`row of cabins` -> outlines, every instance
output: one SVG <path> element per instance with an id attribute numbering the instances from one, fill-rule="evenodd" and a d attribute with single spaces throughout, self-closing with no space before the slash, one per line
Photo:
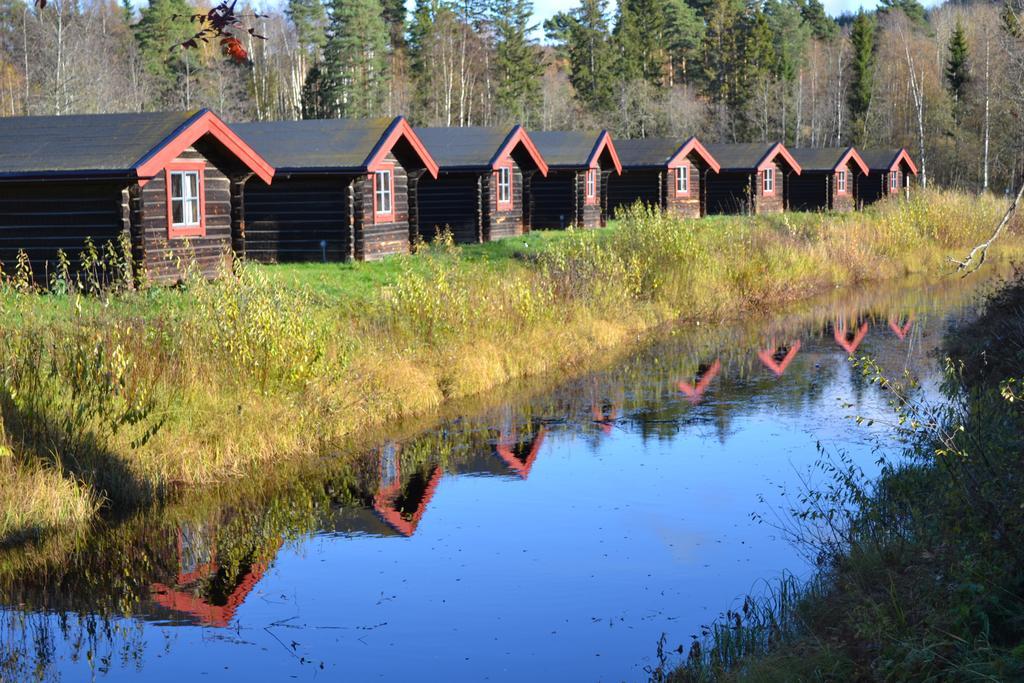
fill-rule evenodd
<path id="1" fill-rule="evenodd" d="M 445 229 L 460 243 L 485 242 L 538 229 L 601 226 L 618 211 L 639 201 L 684 216 L 810 210 L 848 210 L 905 189 L 916 169 L 905 149 L 861 153 L 853 148 L 800 149 L 773 143 L 703 145 L 698 139 L 613 140 L 607 132 L 528 132 L 523 128 L 413 128 L 403 117 L 360 120 L 322 120 L 226 124 L 208 109 L 192 112 L 0 118 L 0 260 L 10 268 L 21 251 L 28 255 L 37 279 L 53 270 L 61 251 L 73 260 L 89 239 L 96 244 L 128 238 L 134 262 L 143 266 L 152 281 L 180 280 L 183 254 L 206 275 L 214 275 L 233 252 L 261 262 L 367 260 L 408 252 L 418 240 L 430 241 Z"/>

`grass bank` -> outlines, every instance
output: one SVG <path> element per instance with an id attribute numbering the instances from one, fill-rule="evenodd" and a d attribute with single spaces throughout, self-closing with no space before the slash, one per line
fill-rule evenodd
<path id="1" fill-rule="evenodd" d="M 1020 273 L 989 297 L 979 318 L 950 332 L 946 340 L 946 403 L 936 406 L 919 405 L 908 399 L 901 378 L 883 378 L 868 359 L 859 362 L 866 376 L 889 387 L 893 393 L 897 434 L 909 443 L 903 456 L 885 463 L 879 480 L 867 481 L 855 467 L 841 460 L 829 468 L 831 483 L 820 490 L 805 491 L 794 513 L 793 537 L 819 558 L 819 572 L 805 585 L 789 577 L 772 585 L 767 595 L 749 599 L 705 630 L 677 670 L 663 665 L 651 678 L 676 681 L 947 680 L 1023 680 L 1024 676 L 1024 448 L 1024 392 L 1024 273 Z"/>
<path id="2" fill-rule="evenodd" d="M 445 402 L 483 392 L 509 380 L 555 371 L 574 372 L 598 356 L 666 323 L 724 320 L 785 305 L 827 288 L 918 272 L 940 275 L 947 255 L 974 244 L 999 219 L 1001 201 L 931 191 L 851 215 L 799 214 L 757 218 L 721 217 L 689 222 L 637 209 L 606 230 L 539 233 L 494 244 L 461 248 L 439 242 L 413 256 L 369 264 L 324 264 L 268 267 L 242 264 L 213 284 L 191 277 L 180 288 L 130 287 L 110 274 L 127 270 L 122 261 L 84 278 L 56 274 L 46 291 L 30 288 L 23 272 L 6 278 L 0 296 L 0 312 L 9 323 L 0 332 L 0 410 L 3 416 L 5 489 L 42 481 L 36 497 L 0 496 L 0 544 L 85 522 L 101 509 L 124 512 L 166 497 L 178 489 L 223 482 L 294 455 L 328 450 L 371 429 L 434 410 Z M 1018 244 L 1007 241 L 1003 250 L 1015 253 Z"/>

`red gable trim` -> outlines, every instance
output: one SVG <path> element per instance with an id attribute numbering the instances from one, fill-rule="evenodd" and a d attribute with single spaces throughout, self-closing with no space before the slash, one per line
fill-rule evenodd
<path id="1" fill-rule="evenodd" d="M 693 136 L 688 139 L 669 161 L 667 165 L 671 168 L 679 164 L 683 158 L 687 157 L 692 152 L 696 152 L 715 173 L 720 173 L 720 165 L 717 161 L 696 137 Z"/>
<path id="2" fill-rule="evenodd" d="M 889 170 L 898 170 L 898 166 L 901 161 L 904 161 L 907 165 L 909 170 L 912 175 L 916 176 L 918 172 L 916 166 L 912 160 L 906 148 L 901 148 L 889 168 Z"/>
<path id="3" fill-rule="evenodd" d="M 525 459 L 521 461 L 517 458 L 513 450 L 515 444 L 514 435 L 510 438 L 503 437 L 496 446 L 496 452 L 505 464 L 523 479 L 527 479 L 534 463 L 538 456 L 546 434 L 546 427 L 541 426 L 535 436 Z"/>
<path id="4" fill-rule="evenodd" d="M 223 121 L 212 112 L 204 109 L 166 139 L 157 147 L 133 165 L 140 185 L 144 185 L 184 151 L 205 135 L 210 134 L 264 182 L 270 184 L 276 170 L 226 125 Z"/>
<path id="5" fill-rule="evenodd" d="M 799 164 L 782 143 L 775 143 L 769 150 L 762 159 L 758 162 L 757 170 L 762 170 L 774 162 L 776 157 L 781 156 L 792 169 L 800 176 L 802 170 Z"/>
<path id="6" fill-rule="evenodd" d="M 621 175 L 622 171 L 622 167 L 611 137 L 605 129 L 598 137 L 596 144 L 588 159 L 587 164 L 589 168 L 598 168 L 600 155 L 606 148 L 609 152 L 615 169 L 617 174 Z"/>
<path id="7" fill-rule="evenodd" d="M 847 165 L 850 160 L 853 160 L 860 169 L 864 175 L 869 175 L 869 168 L 854 147 L 851 146 L 840 160 L 834 170 L 840 170 L 843 166 Z"/>
<path id="8" fill-rule="evenodd" d="M 404 116 L 397 116 L 388 128 L 382 138 L 373 149 L 365 162 L 366 169 L 373 172 L 394 146 L 398 140 L 404 137 L 413 148 L 417 155 L 433 178 L 438 178 L 439 169 L 438 165 L 409 124 Z"/>
<path id="9" fill-rule="evenodd" d="M 540 153 L 522 126 L 517 124 L 512 130 L 500 149 L 492 158 L 490 162 L 492 169 L 497 170 L 502 160 L 509 155 L 516 145 L 522 143 L 524 147 L 530 155 L 540 171 L 545 178 L 548 173 L 548 166 Z"/>

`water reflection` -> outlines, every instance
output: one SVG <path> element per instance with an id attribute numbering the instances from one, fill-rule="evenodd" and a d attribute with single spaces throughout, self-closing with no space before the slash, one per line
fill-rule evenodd
<path id="1" fill-rule="evenodd" d="M 269 474 L 106 526 L 74 546 L 57 540 L 0 554 L 0 679 L 81 677 L 84 670 L 126 677 L 182 679 L 218 670 L 210 662 L 223 660 L 234 674 L 274 680 L 324 666 L 360 679 L 417 675 L 416 661 L 430 661 L 434 678 L 544 678 L 557 663 L 572 659 L 580 678 L 634 679 L 662 630 L 686 636 L 757 579 L 798 561 L 790 549 L 748 521 L 758 495 L 813 460 L 815 440 L 829 441 L 873 461 L 867 437 L 844 421 L 839 401 L 854 401 L 858 412 L 885 411 L 887 399 L 847 363 L 848 354 L 869 353 L 889 372 L 912 371 L 925 381 L 915 391 L 928 392 L 934 385 L 934 359 L 928 356 L 949 317 L 958 315 L 971 293 L 958 282 L 931 289 L 916 286 L 846 294 L 773 319 L 675 332 L 581 379 L 495 396 L 475 410 L 445 417 L 427 431 L 403 432 L 355 456 L 316 458 Z M 515 635 L 523 658 L 510 659 L 502 644 Z M 283 623 L 295 632 L 292 641 L 274 635 Z"/>

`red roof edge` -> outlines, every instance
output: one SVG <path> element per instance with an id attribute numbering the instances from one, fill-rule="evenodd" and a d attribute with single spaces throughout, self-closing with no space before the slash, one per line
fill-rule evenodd
<path id="1" fill-rule="evenodd" d="M 598 138 L 594 148 L 587 162 L 588 167 L 596 167 L 599 158 L 604 149 L 608 150 L 611 156 L 616 173 L 621 175 L 622 171 L 622 166 L 610 134 L 607 130 L 602 130 Z"/>
<path id="2" fill-rule="evenodd" d="M 276 170 L 210 110 L 203 109 L 165 140 L 157 147 L 133 165 L 140 185 L 144 185 L 170 162 L 204 135 L 210 134 L 264 182 L 270 185 Z"/>
<path id="3" fill-rule="evenodd" d="M 521 124 L 516 124 L 501 147 L 491 159 L 491 167 L 496 170 L 500 160 L 508 154 L 517 144 L 522 143 L 538 167 L 544 177 L 548 175 L 548 166 L 540 153 Z"/>
<path id="4" fill-rule="evenodd" d="M 784 145 L 781 143 L 775 143 L 758 163 L 758 169 L 760 170 L 761 166 L 768 161 L 780 155 L 784 158 L 788 165 L 799 175 L 803 172 L 799 164 Z"/>
<path id="5" fill-rule="evenodd" d="M 670 160 L 667 165 L 671 167 L 678 163 L 679 159 L 686 157 L 692 152 L 696 152 L 708 165 L 715 173 L 719 173 L 721 168 L 719 163 L 702 144 L 697 137 L 691 135 Z"/>
<path id="6" fill-rule="evenodd" d="M 911 157 L 907 149 L 902 147 L 890 167 L 891 170 L 897 166 L 901 160 L 905 161 L 910 170 L 911 174 L 915 176 L 918 174 L 918 170 Z"/>
<path id="7" fill-rule="evenodd" d="M 422 142 L 404 116 L 399 115 L 395 118 L 371 152 L 365 163 L 367 170 L 372 171 L 392 148 L 398 140 L 404 137 L 410 144 L 423 163 L 428 172 L 436 179 L 439 173 L 439 167 Z"/>
<path id="8" fill-rule="evenodd" d="M 849 160 L 853 160 L 865 175 L 869 175 L 869 168 L 855 148 L 856 147 L 851 146 L 842 157 L 834 170 L 836 170 L 848 163 Z"/>

